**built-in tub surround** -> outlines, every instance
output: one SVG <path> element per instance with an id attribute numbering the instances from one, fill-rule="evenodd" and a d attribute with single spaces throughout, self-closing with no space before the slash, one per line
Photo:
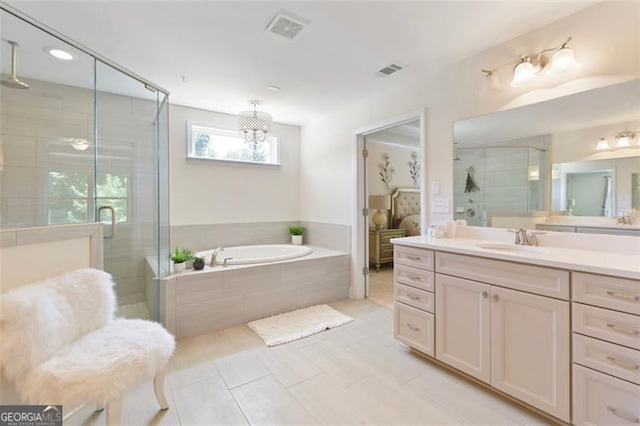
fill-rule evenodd
<path id="1" fill-rule="evenodd" d="M 291 240 L 287 226 L 300 224 L 306 228 L 303 238 L 304 244 L 315 246 L 346 253 L 350 253 L 350 241 L 351 235 L 350 226 L 346 225 L 299 221 L 261 222 L 216 224 L 182 225 L 171 226 L 171 247 L 178 245 L 182 247 L 187 247 L 195 251 L 203 251 L 218 247 L 224 247 L 266 244 L 289 244 Z"/>
<path id="2" fill-rule="evenodd" d="M 639 238 L 626 236 L 545 233 L 538 235 L 540 247 L 514 245 L 514 233 L 506 229 L 459 227 L 456 238 L 411 237 L 395 239 L 395 281 L 394 328 L 396 338 L 412 348 L 477 380 L 489 388 L 507 395 L 557 419 L 575 424 L 617 424 L 622 416 L 633 419 L 640 417 L 640 380 L 635 367 L 640 364 L 640 244 Z"/>
<path id="3" fill-rule="evenodd" d="M 198 252 L 197 255 L 205 258 L 205 263 L 210 265 L 212 255 L 217 249 L 216 263 L 219 265 L 229 265 L 252 264 L 270 263 L 285 260 L 293 259 L 306 256 L 314 251 L 308 246 L 278 244 L 270 244 L 268 245 L 261 245 L 222 247 L 216 249 Z"/>
<path id="4" fill-rule="evenodd" d="M 178 337 L 207 333 L 245 323 L 249 321 L 317 304 L 343 299 L 349 297 L 350 277 L 350 254 L 317 247 L 311 247 L 312 252 L 304 257 L 270 263 L 245 265 L 207 266 L 201 271 L 186 270 L 160 280 L 160 319 L 167 329 Z"/>

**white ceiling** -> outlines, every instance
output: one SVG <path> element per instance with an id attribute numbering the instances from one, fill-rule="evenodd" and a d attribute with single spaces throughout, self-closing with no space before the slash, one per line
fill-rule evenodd
<path id="1" fill-rule="evenodd" d="M 590 6 L 595 1 L 501 1 L 497 2 L 475 1 L 369 1 L 225 2 L 147 1 L 125 2 L 90 1 L 9 1 L 10 5 L 171 92 L 171 103 L 235 114 L 247 108 L 249 99 L 262 99 L 264 110 L 274 115 L 275 121 L 300 125 L 315 117 L 327 114 L 370 96 L 387 91 L 531 30 Z M 23 75 L 38 79 L 45 70 L 47 80 L 59 81 L 74 76 L 59 65 L 43 65 L 34 56 L 43 54 L 41 36 L 24 34 L 19 27 L 3 21 L 2 38 L 20 41 L 19 72 L 22 64 Z M 264 29 L 279 11 L 289 11 L 311 22 L 294 41 L 268 34 Z M 391 63 L 402 64 L 405 69 L 389 77 L 379 77 L 374 72 Z M 3 72 L 7 73 L 8 45 L 2 43 Z M 269 85 L 281 86 L 279 93 L 269 90 Z"/>

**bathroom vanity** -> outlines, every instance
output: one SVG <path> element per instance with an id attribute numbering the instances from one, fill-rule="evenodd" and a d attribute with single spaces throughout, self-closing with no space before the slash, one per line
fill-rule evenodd
<path id="1" fill-rule="evenodd" d="M 412 348 L 475 379 L 496 390 L 566 423 L 581 425 L 633 424 L 640 421 L 640 254 L 624 255 L 554 247 L 531 247 L 466 238 L 438 239 L 423 236 L 395 239 L 394 302 L 395 337 Z"/>

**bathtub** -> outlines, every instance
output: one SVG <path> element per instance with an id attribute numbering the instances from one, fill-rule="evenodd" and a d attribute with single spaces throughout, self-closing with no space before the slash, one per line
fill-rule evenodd
<path id="1" fill-rule="evenodd" d="M 318 304 L 349 298 L 351 254 L 314 246 L 274 245 L 257 246 L 238 246 L 225 248 L 216 260 L 223 261 L 225 257 L 239 257 L 232 259 L 240 264 L 231 264 L 229 260 L 226 267 L 220 265 L 212 267 L 207 264 L 203 270 L 187 269 L 183 272 L 171 274 L 159 280 L 158 301 L 159 319 L 166 328 L 178 338 L 199 334 L 214 332 L 246 323 L 250 321 Z M 212 249 L 198 253 L 210 258 Z M 285 259 L 281 256 L 298 256 Z"/>
<path id="2" fill-rule="evenodd" d="M 225 258 L 227 260 L 227 265 L 234 265 L 257 264 L 274 262 L 302 257 L 312 253 L 312 249 L 307 246 L 278 244 L 272 245 L 258 245 L 242 246 L 224 247 L 217 255 L 217 264 L 223 264 Z M 207 251 L 198 252 L 197 256 L 205 257 L 205 262 L 208 266 L 211 256 L 214 250 L 205 250 Z"/>

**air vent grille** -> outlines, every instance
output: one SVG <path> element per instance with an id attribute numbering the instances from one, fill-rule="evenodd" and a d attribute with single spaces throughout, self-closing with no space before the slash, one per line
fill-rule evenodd
<path id="1" fill-rule="evenodd" d="M 267 27 L 266 31 L 286 38 L 292 40 L 302 31 L 306 24 L 300 20 L 292 17 L 283 13 L 278 13 L 273 19 Z"/>
<path id="2" fill-rule="evenodd" d="M 387 66 L 386 66 L 378 71 L 378 74 L 384 76 L 388 76 L 394 73 L 403 69 L 403 67 L 399 65 L 395 64 L 391 64 Z"/>

